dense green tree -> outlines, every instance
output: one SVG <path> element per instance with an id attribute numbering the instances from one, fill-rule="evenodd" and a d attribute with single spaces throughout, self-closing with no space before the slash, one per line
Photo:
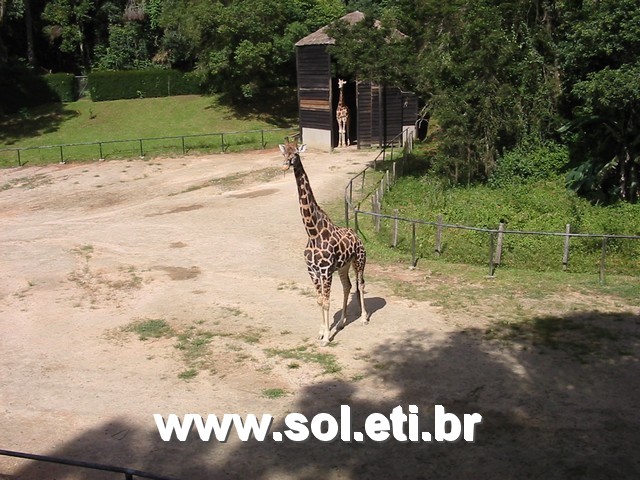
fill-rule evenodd
<path id="1" fill-rule="evenodd" d="M 96 53 L 96 59 L 92 66 L 95 68 L 105 70 L 117 70 L 140 69 L 148 68 L 153 65 L 150 56 L 150 49 L 144 34 L 141 33 L 142 27 L 135 22 L 127 22 L 121 25 L 119 24 L 112 24 L 109 28 L 109 37 L 107 45 L 98 47 Z"/>
<path id="2" fill-rule="evenodd" d="M 93 64 L 93 68 L 111 70 L 145 69 L 158 65 L 164 66 L 170 63 L 168 59 L 158 54 L 162 43 L 161 38 L 162 32 L 159 26 L 159 21 L 162 11 L 162 3 L 158 0 L 149 0 L 139 3 L 127 2 L 125 7 L 113 5 L 117 13 L 108 19 L 108 36 L 106 41 L 96 42 Z"/>
<path id="3" fill-rule="evenodd" d="M 177 61 L 189 58 L 195 59 L 196 71 L 204 83 L 237 99 L 247 99 L 272 86 L 295 83 L 295 42 L 313 30 L 335 19 L 344 13 L 344 6 L 339 0 L 296 0 L 285 2 L 278 0 L 236 0 L 227 2 L 199 0 L 167 0 L 161 22 L 165 29 L 165 36 L 171 39 L 177 51 L 170 51 L 166 54 Z"/>
<path id="4" fill-rule="evenodd" d="M 436 0 L 400 0 L 387 3 L 381 14 L 382 28 L 374 28 L 370 19 L 368 27 L 336 30 L 338 40 L 334 53 L 341 65 L 352 65 L 364 78 L 396 84 L 413 90 L 426 101 L 429 114 L 437 118 L 440 129 L 437 167 L 455 182 L 486 178 L 492 170 L 499 155 L 524 140 L 542 139 L 554 130 L 557 120 L 554 113 L 559 91 L 549 29 L 551 13 L 546 11 L 547 2 L 537 2 L 537 8 L 532 9 L 530 1 L 454 0 L 443 2 Z M 408 42 L 394 42 L 390 34 L 394 27 L 408 35 Z"/>
<path id="5" fill-rule="evenodd" d="M 52 0 L 46 6 L 42 15 L 43 19 L 48 23 L 44 30 L 51 42 L 58 42 L 59 49 L 63 52 L 76 55 L 80 63 L 87 71 L 90 67 L 90 50 L 87 40 L 88 36 L 87 32 L 96 10 L 96 2 L 89 0 Z"/>
<path id="6" fill-rule="evenodd" d="M 618 198 L 632 202 L 637 201 L 640 191 L 638 172 L 640 165 L 640 3 L 634 0 L 584 0 L 579 7 L 566 11 L 566 34 L 559 47 L 565 76 L 569 122 L 564 130 L 573 134 L 571 138 L 573 157 L 576 168 L 571 173 L 569 179 L 574 187 L 596 199 L 606 201 Z"/>

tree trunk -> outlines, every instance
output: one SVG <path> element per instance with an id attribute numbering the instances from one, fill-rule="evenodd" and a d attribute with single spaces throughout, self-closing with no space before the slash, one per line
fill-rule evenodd
<path id="1" fill-rule="evenodd" d="M 31 5 L 31 0 L 23 0 L 24 6 L 24 14 L 26 34 L 27 46 L 27 55 L 28 63 L 33 67 L 37 66 L 37 61 L 35 51 L 33 31 L 33 23 Z"/>

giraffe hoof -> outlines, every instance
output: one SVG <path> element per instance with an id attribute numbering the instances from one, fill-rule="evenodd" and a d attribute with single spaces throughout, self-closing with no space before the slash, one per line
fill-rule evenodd
<path id="1" fill-rule="evenodd" d="M 329 340 L 321 339 L 320 345 L 323 347 L 324 347 L 328 346 L 330 342 Z"/>

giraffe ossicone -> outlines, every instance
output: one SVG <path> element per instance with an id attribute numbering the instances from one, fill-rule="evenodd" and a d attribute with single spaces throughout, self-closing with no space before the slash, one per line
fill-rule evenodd
<path id="1" fill-rule="evenodd" d="M 333 274 L 338 271 L 343 288 L 343 306 L 340 319 L 336 326 L 336 332 L 342 329 L 347 324 L 346 312 L 352 285 L 349 276 L 349 271 L 352 267 L 355 273 L 356 291 L 361 308 L 360 320 L 366 325 L 369 319 L 364 300 L 364 271 L 366 263 L 366 250 L 361 240 L 352 229 L 335 226 L 328 216 L 318 205 L 313 194 L 308 178 L 299 155 L 306 150 L 306 145 L 299 145 L 295 142 L 291 143 L 287 139 L 286 143 L 279 146 L 284 157 L 283 170 L 293 167 L 296 180 L 301 215 L 308 239 L 304 254 L 308 272 L 316 290 L 318 303 L 322 309 L 322 321 L 319 336 L 322 345 L 328 345 L 332 338 L 329 317 L 331 287 Z"/>

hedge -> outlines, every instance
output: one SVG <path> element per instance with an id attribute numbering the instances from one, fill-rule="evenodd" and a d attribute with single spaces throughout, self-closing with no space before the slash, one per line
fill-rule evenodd
<path id="1" fill-rule="evenodd" d="M 47 103 L 75 101 L 76 93 L 74 75 L 63 73 L 43 75 L 37 74 L 34 70 L 21 65 L 13 65 L 0 67 L 0 113 L 8 114 L 17 112 L 24 108 L 28 108 Z"/>
<path id="2" fill-rule="evenodd" d="M 60 102 L 72 102 L 78 99 L 78 94 L 74 75 L 70 73 L 57 73 L 45 75 L 43 78 L 54 95 L 55 99 Z"/>
<path id="3" fill-rule="evenodd" d="M 198 83 L 190 76 L 176 70 L 169 70 L 153 69 L 148 70 L 106 71 L 99 71 L 93 72 L 88 75 L 89 90 L 93 101 L 100 101 L 124 99 L 158 97 L 201 93 Z"/>

